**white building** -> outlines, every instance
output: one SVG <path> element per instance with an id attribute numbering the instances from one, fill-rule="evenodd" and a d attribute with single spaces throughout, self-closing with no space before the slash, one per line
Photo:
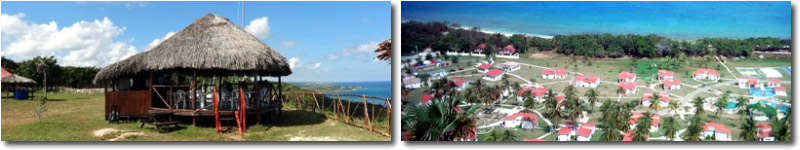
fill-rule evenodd
<path id="1" fill-rule="evenodd" d="M 571 127 L 561 127 L 561 128 L 557 133 L 557 140 L 560 141 L 571 141 L 571 138 L 574 133 Z"/>
<path id="2" fill-rule="evenodd" d="M 638 82 L 638 77 L 637 79 L 636 73 L 626 72 L 628 71 L 623 71 L 622 73 L 621 71 L 618 77 L 618 82 L 630 82 L 634 83 Z"/>
<path id="3" fill-rule="evenodd" d="M 523 129 L 530 130 L 534 129 L 538 127 L 538 119 L 535 114 L 531 113 L 515 113 L 515 114 L 504 117 L 502 121 L 503 121 L 503 126 L 506 128 L 515 128 L 519 127 Z"/>
<path id="4" fill-rule="evenodd" d="M 508 62 L 501 63 L 503 67 L 502 67 L 505 72 L 512 72 L 520 69 L 520 64 L 515 62 L 508 61 Z"/>
<path id="5" fill-rule="evenodd" d="M 659 81 L 662 81 L 666 79 L 674 79 L 674 72 L 665 70 L 659 70 L 657 74 L 659 76 L 657 77 Z"/>
<path id="6" fill-rule="evenodd" d="M 422 88 L 421 87 L 421 79 L 414 77 L 410 77 L 403 79 L 403 81 L 402 81 L 405 88 L 412 89 Z"/>
<path id="7" fill-rule="evenodd" d="M 716 70 L 708 69 L 696 69 L 693 73 L 693 78 L 699 80 L 712 80 L 716 81 L 719 79 L 720 75 Z"/>
<path id="8" fill-rule="evenodd" d="M 632 82 L 622 81 L 624 82 L 619 83 L 618 87 L 624 91 L 624 94 L 633 94 L 637 93 L 638 89 L 636 85 L 636 83 Z"/>
<path id="9" fill-rule="evenodd" d="M 506 73 L 502 70 L 498 69 L 493 69 L 483 75 L 485 76 L 482 78 L 489 81 L 496 81 L 501 80 L 503 76 Z"/>
<path id="10" fill-rule="evenodd" d="M 663 85 L 663 89 L 668 90 L 680 90 L 682 86 L 681 84 L 681 80 L 670 78 L 666 79 L 665 78 Z"/>
<path id="11" fill-rule="evenodd" d="M 599 78 L 598 76 L 580 75 L 579 75 L 575 77 L 571 83 L 573 86 L 578 87 L 583 87 L 596 88 L 599 84 L 600 79 Z"/>
<path id="12" fill-rule="evenodd" d="M 468 80 L 461 78 L 456 77 L 451 79 L 452 81 L 456 85 L 455 89 L 458 91 L 460 91 L 466 89 L 469 85 L 469 84 Z"/>
<path id="13" fill-rule="evenodd" d="M 546 69 L 542 70 L 541 74 L 543 74 L 540 76 L 544 79 L 558 80 L 562 79 L 566 79 L 568 78 L 568 74 L 567 69 L 561 68 L 557 68 L 553 69 Z"/>
<path id="14" fill-rule="evenodd" d="M 740 88 L 745 89 L 751 89 L 760 88 L 758 78 L 748 77 L 739 77 L 738 80 L 738 84 Z"/>
<path id="15" fill-rule="evenodd" d="M 759 137 L 759 141 L 775 141 L 775 137 L 771 135 L 772 127 L 770 124 L 771 123 L 759 123 L 757 126 L 757 136 Z"/>
<path id="16" fill-rule="evenodd" d="M 729 141 L 733 139 L 731 139 L 732 131 L 721 124 L 712 122 L 708 122 L 702 127 L 704 128 L 703 137 L 711 136 L 716 138 L 717 141 Z"/>

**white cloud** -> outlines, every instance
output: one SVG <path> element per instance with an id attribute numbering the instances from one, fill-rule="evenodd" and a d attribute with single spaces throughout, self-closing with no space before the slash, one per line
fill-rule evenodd
<path id="1" fill-rule="evenodd" d="M 362 44 L 354 48 L 345 48 L 343 51 L 344 56 L 349 56 L 353 54 L 360 53 L 371 53 L 378 48 L 378 43 L 373 41 L 367 44 Z"/>
<path id="2" fill-rule="evenodd" d="M 23 20 L 26 14 L 7 15 L 9 14 L 0 14 L 3 42 L 4 46 L 2 50 L 3 55 L 19 59 L 29 59 L 36 56 L 43 56 L 52 55 L 56 57 L 61 65 L 74 66 L 96 66 L 101 67 L 113 62 L 118 61 L 133 55 L 137 52 L 135 47 L 124 41 L 115 40 L 118 36 L 122 34 L 125 28 L 114 25 L 112 21 L 106 17 L 101 20 L 75 22 L 70 26 L 64 27 L 60 29 L 56 22 L 51 22 L 44 24 L 39 24 Z"/>
<path id="3" fill-rule="evenodd" d="M 246 31 L 254 35 L 259 38 L 266 38 L 271 37 L 270 29 L 271 31 L 271 29 L 268 23 L 268 17 L 261 17 L 250 21 L 250 23 L 245 28 Z"/>
<path id="4" fill-rule="evenodd" d="M 151 49 L 155 47 L 162 42 L 175 34 L 175 32 L 168 32 L 165 36 L 159 39 L 160 38 L 155 39 L 149 44 L 148 45 L 144 50 L 145 51 L 149 51 Z"/>
<path id="5" fill-rule="evenodd" d="M 136 7 L 143 8 L 147 6 L 147 2 L 141 1 L 133 1 L 131 2 L 127 2 L 125 3 L 125 7 L 128 9 L 134 8 Z"/>
<path id="6" fill-rule="evenodd" d="M 339 59 L 339 56 L 332 54 L 327 56 L 326 55 L 326 59 L 331 60 L 335 60 Z"/>
<path id="7" fill-rule="evenodd" d="M 319 62 L 315 63 L 312 67 L 308 67 L 308 68 L 313 70 L 318 68 L 321 67 L 321 63 Z"/>
<path id="8" fill-rule="evenodd" d="M 293 57 L 289 59 L 289 63 L 290 69 L 295 69 L 293 68 L 299 67 L 300 64 L 299 63 L 300 59 L 298 58 Z"/>
<path id="9" fill-rule="evenodd" d="M 292 41 L 285 41 L 281 43 L 281 47 L 287 48 L 296 46 L 297 44 L 296 42 Z"/>

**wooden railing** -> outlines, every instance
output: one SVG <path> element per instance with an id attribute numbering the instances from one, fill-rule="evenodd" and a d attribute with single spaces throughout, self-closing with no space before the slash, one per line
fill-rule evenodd
<path id="1" fill-rule="evenodd" d="M 286 92 L 283 99 L 284 108 L 292 108 L 300 110 L 310 110 L 315 112 L 319 110 L 328 117 L 347 124 L 355 126 L 387 136 L 391 136 L 391 99 L 370 96 L 350 94 L 339 94 L 312 92 Z"/>

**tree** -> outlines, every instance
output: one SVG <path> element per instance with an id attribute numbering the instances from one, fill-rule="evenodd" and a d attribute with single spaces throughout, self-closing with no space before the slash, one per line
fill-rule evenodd
<path id="1" fill-rule="evenodd" d="M 502 136 L 501 141 L 516 141 L 517 137 L 517 136 L 513 134 L 508 130 L 507 130 L 503 132 Z"/>
<path id="2" fill-rule="evenodd" d="M 46 57 L 38 56 L 31 59 L 20 62 L 15 74 L 22 76 L 28 77 L 36 81 L 40 84 L 43 84 L 44 74 L 38 72 L 38 67 L 40 63 L 48 67 L 43 71 L 47 73 L 47 84 L 52 85 L 63 85 L 63 72 L 61 66 L 59 66 L 56 59 L 52 56 Z M 55 86 L 50 86 L 47 90 L 52 90 L 50 89 Z"/>
<path id="3" fill-rule="evenodd" d="M 535 103 L 532 97 L 534 96 L 527 96 L 525 100 L 524 103 L 525 107 L 531 110 L 531 111 L 535 109 Z M 528 95 L 530 94 L 526 92 L 527 95 Z"/>
<path id="4" fill-rule="evenodd" d="M 657 93 L 653 93 L 652 97 L 650 97 L 650 101 L 651 101 L 649 108 L 650 110 L 659 111 L 661 108 L 660 100 L 660 95 Z"/>
<path id="5" fill-rule="evenodd" d="M 749 116 L 743 123 L 739 128 L 741 131 L 739 135 L 739 138 L 744 141 L 758 141 L 757 130 L 757 126 L 753 116 Z"/>
<path id="6" fill-rule="evenodd" d="M 669 116 L 663 118 L 660 123 L 659 126 L 665 135 L 668 139 L 672 140 L 676 137 L 678 130 L 680 127 L 676 118 L 672 117 L 673 116 Z"/>
<path id="7" fill-rule="evenodd" d="M 460 95 L 447 97 L 450 99 L 440 100 L 432 100 L 431 105 L 424 107 L 420 107 L 416 109 L 412 109 L 412 113 L 416 116 L 416 122 L 411 129 L 413 133 L 413 140 L 420 141 L 451 141 L 462 138 L 466 138 L 465 135 L 475 135 L 474 130 L 476 126 L 476 112 L 479 107 L 470 107 L 462 113 L 457 113 L 456 106 L 462 103 L 462 99 Z"/>
<path id="8" fill-rule="evenodd" d="M 7 58 L 3 56 L 2 59 L 2 68 L 3 68 L 10 72 L 15 73 L 17 68 L 19 67 L 18 63 L 15 62 L 15 61 L 8 59 Z"/>
<path id="9" fill-rule="evenodd" d="M 702 97 L 695 97 L 692 102 L 694 107 L 695 107 L 695 115 L 699 116 L 703 114 L 704 113 L 704 109 L 703 106 L 705 102 L 705 99 Z"/>
<path id="10" fill-rule="evenodd" d="M 585 93 L 585 96 L 589 97 L 588 98 L 589 104 L 590 102 L 590 106 L 592 109 L 595 105 L 595 104 L 598 100 L 598 95 L 599 95 L 594 89 L 590 89 Z"/>
<path id="11" fill-rule="evenodd" d="M 721 119 L 721 117 L 720 116 L 724 110 L 723 110 L 728 104 L 728 96 L 730 91 L 727 92 L 721 96 L 720 96 L 715 104 L 715 105 L 717 108 L 715 114 L 720 121 Z"/>
<path id="12" fill-rule="evenodd" d="M 702 141 L 701 135 L 703 131 L 703 126 L 705 126 L 705 122 L 701 116 L 699 115 L 694 115 L 691 119 L 690 125 L 686 128 L 686 133 L 683 138 L 684 141 Z"/>
<path id="13" fill-rule="evenodd" d="M 771 127 L 772 125 L 772 130 L 770 134 L 770 135 L 774 136 L 776 141 L 787 141 L 791 139 L 789 135 L 791 134 L 789 132 L 791 127 L 788 120 L 788 117 L 782 119 L 778 118 L 773 119 L 770 121 Z"/>
<path id="14" fill-rule="evenodd" d="M 677 113 L 677 110 L 679 107 L 678 101 L 669 101 L 669 106 L 673 113 L 673 115 Z"/>

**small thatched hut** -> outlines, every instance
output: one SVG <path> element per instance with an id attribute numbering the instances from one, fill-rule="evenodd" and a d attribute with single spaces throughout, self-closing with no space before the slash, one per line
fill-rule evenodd
<path id="1" fill-rule="evenodd" d="M 30 97 L 29 92 L 32 88 L 32 84 L 33 85 L 37 84 L 37 82 L 31 79 L 13 74 L 7 71 L 3 68 L 2 69 L 2 77 L 0 82 L 7 88 L 9 86 L 13 88 L 7 89 L 5 90 L 9 92 L 14 92 L 15 96 L 14 95 L 15 99 L 26 99 Z M 22 89 L 20 89 L 20 86 L 22 86 Z"/>
<path id="2" fill-rule="evenodd" d="M 376 50 L 374 51 L 378 54 L 377 58 L 381 60 L 387 60 L 391 61 L 392 53 L 392 48 L 391 39 L 389 39 L 377 45 L 380 47 Z"/>
<path id="3" fill-rule="evenodd" d="M 236 113 L 258 115 L 259 121 L 262 113 L 280 109 L 280 90 L 272 90 L 272 83 L 262 80 L 263 76 L 278 77 L 278 89 L 280 89 L 281 76 L 286 76 L 292 73 L 285 58 L 254 36 L 232 23 L 227 19 L 214 14 L 209 14 L 198 19 L 193 23 L 148 51 L 140 53 L 105 67 L 94 78 L 94 84 L 110 85 L 112 90 L 106 92 L 106 114 L 116 111 L 122 116 L 140 116 L 155 112 L 169 112 L 179 116 L 191 116 L 195 124 L 197 117 L 208 116 L 224 116 Z M 202 78 L 202 83 L 198 83 L 198 75 Z M 240 94 L 247 96 L 240 101 Z M 243 83 L 245 78 L 252 84 Z M 266 94 L 270 97 L 263 98 Z"/>

